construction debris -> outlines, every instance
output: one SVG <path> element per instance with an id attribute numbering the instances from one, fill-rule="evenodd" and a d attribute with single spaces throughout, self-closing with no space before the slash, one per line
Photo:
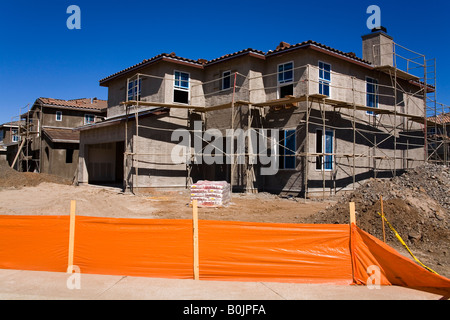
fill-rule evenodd
<path id="1" fill-rule="evenodd" d="M 443 275 L 450 276 L 448 269 L 450 262 L 450 224 L 450 171 L 449 167 L 427 164 L 409 170 L 403 175 L 390 179 L 371 179 L 350 194 L 342 196 L 337 203 L 318 213 L 303 219 L 300 223 L 348 223 L 348 204 L 351 200 L 356 203 L 356 214 L 357 226 L 382 240 L 383 236 L 382 229 L 382 220 L 378 214 L 381 210 L 380 196 L 382 196 L 384 213 L 389 222 L 393 225 L 412 251 L 427 265 Z M 393 247 L 400 251 L 404 250 L 393 233 L 386 229 L 386 242 Z"/>

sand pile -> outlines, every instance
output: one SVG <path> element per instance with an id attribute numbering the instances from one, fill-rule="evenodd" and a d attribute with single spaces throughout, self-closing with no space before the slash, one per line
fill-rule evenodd
<path id="1" fill-rule="evenodd" d="M 31 186 L 36 186 L 43 182 L 47 182 L 67 185 L 72 184 L 70 180 L 53 175 L 43 173 L 19 172 L 9 167 L 5 161 L 0 161 L 0 188 L 19 188 Z"/>

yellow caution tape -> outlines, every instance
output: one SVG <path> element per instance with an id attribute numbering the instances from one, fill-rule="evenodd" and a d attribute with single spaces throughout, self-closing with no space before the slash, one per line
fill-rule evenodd
<path id="1" fill-rule="evenodd" d="M 404 246 L 416 262 L 418 263 L 426 269 L 431 272 L 438 274 L 437 272 L 426 266 L 414 256 L 414 255 L 404 241 L 398 233 L 389 222 L 386 218 L 387 217 L 383 216 L 378 212 L 377 213 L 381 216 L 382 216 L 389 227 L 393 232 L 402 245 Z"/>

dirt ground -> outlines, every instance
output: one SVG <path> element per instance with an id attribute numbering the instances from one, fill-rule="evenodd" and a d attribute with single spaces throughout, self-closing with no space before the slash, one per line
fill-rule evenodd
<path id="1" fill-rule="evenodd" d="M 150 194 L 137 195 L 125 194 L 116 188 L 108 188 L 90 185 L 73 186 L 70 181 L 51 175 L 32 173 L 19 173 L 0 162 L 0 214 L 33 215 L 61 215 L 68 214 L 70 209 L 70 200 L 77 200 L 77 215 L 113 217 L 176 219 L 192 219 L 192 210 L 189 206 L 190 194 L 188 190 L 176 191 L 155 191 Z M 277 196 L 266 193 L 253 194 L 234 194 L 229 206 L 218 208 L 199 208 L 199 219 L 212 220 L 230 220 L 260 222 L 293 223 L 297 222 L 302 218 L 325 209 L 331 203 L 311 201 L 305 204 L 303 200 L 291 199 L 283 199 Z"/>
<path id="2" fill-rule="evenodd" d="M 357 226 L 382 240 L 382 230 L 381 217 L 376 213 L 381 211 L 380 195 L 384 196 L 383 206 L 386 217 L 405 241 L 413 253 L 420 261 L 440 274 L 450 278 L 450 254 L 449 250 L 450 236 L 450 173 L 448 168 L 431 166 L 416 169 L 400 177 L 388 180 L 372 179 L 361 186 L 351 194 L 321 201 L 309 199 L 283 198 L 268 193 L 250 194 L 233 194 L 231 202 L 227 207 L 213 208 L 199 208 L 199 219 L 210 220 L 227 220 L 284 223 L 348 223 L 349 216 L 348 201 L 356 202 Z M 192 210 L 189 206 L 190 194 L 188 190 L 178 191 L 155 191 L 150 194 L 135 195 L 123 193 L 120 189 L 100 187 L 91 185 L 75 186 L 69 181 L 50 175 L 31 173 L 19 173 L 0 163 L 0 214 L 31 215 L 62 215 L 69 214 L 71 200 L 77 200 L 77 214 L 92 216 L 161 219 L 192 219 Z M 410 257 L 406 251 L 385 224 L 386 242 L 406 256 Z"/>
<path id="3" fill-rule="evenodd" d="M 76 186 L 44 182 L 36 186 L 16 188 L 0 188 L 0 214 L 31 215 L 64 215 L 69 213 L 71 200 L 77 200 L 77 215 L 109 217 L 177 219 L 192 219 L 192 209 L 189 205 L 190 194 L 187 190 L 181 191 L 170 191 L 141 195 L 124 194 L 119 189 L 99 187 L 90 185 Z M 231 202 L 227 207 L 213 208 L 199 208 L 199 218 L 206 220 L 228 220 L 262 222 L 289 223 L 294 223 L 305 217 L 325 209 L 330 204 L 326 202 L 307 201 L 307 202 L 284 199 L 269 194 L 262 193 L 254 195 L 234 194 Z"/>

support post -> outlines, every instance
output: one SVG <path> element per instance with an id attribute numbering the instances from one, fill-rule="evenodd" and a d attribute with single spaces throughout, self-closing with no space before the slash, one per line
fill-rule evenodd
<path id="1" fill-rule="evenodd" d="M 199 260 L 198 239 L 198 212 L 197 201 L 195 198 L 192 202 L 193 210 L 193 262 L 194 280 L 199 280 Z"/>
<path id="2" fill-rule="evenodd" d="M 306 204 L 308 190 L 309 158 L 309 152 L 310 154 L 309 145 L 309 114 L 310 116 L 309 107 L 309 88 L 310 82 L 309 84 L 310 70 L 310 66 L 308 63 L 307 67 L 306 86 L 306 115 L 305 136 L 305 140 L 304 155 L 305 153 L 304 162 L 304 201 Z"/>
<path id="3" fill-rule="evenodd" d="M 354 224 L 356 225 L 355 207 L 355 203 L 353 202 L 349 202 L 350 216 L 350 225 Z"/>
<path id="4" fill-rule="evenodd" d="M 356 180 L 355 152 L 356 148 L 356 123 L 355 121 L 356 111 L 355 94 L 354 77 L 352 77 L 352 96 L 353 108 L 352 119 L 353 135 L 353 139 L 352 160 L 352 173 L 353 185 L 352 183 L 353 190 L 355 190 Z"/>
<path id="5" fill-rule="evenodd" d="M 12 164 L 11 163 L 11 168 L 14 168 L 15 165 L 21 151 L 25 143 L 26 139 L 22 139 L 22 141 L 19 147 L 15 157 Z"/>
<path id="6" fill-rule="evenodd" d="M 69 237 L 69 243 L 68 260 L 68 264 L 67 273 L 72 273 L 73 271 L 73 267 L 74 247 L 75 225 L 76 200 L 75 202 L 75 200 L 71 200 L 70 211 L 70 216 Z"/>
<path id="7" fill-rule="evenodd" d="M 235 72 L 234 76 L 234 80 L 232 96 L 231 111 L 231 128 L 232 132 L 234 132 L 235 104 L 236 81 L 237 77 L 237 72 Z M 236 156 L 234 152 L 234 141 L 233 143 L 234 136 L 231 136 L 231 146 L 232 144 L 233 148 L 231 151 L 231 156 L 232 158 L 230 167 L 231 167 L 230 179 L 230 183 L 231 193 L 233 190 L 234 177 L 235 163 L 235 156 Z"/>
<path id="8" fill-rule="evenodd" d="M 326 120 L 325 103 L 325 99 L 321 99 L 320 106 L 322 121 L 322 171 L 321 169 L 322 175 L 322 199 L 325 199 L 325 190 L 326 186 L 325 179 L 325 169 L 326 145 L 325 147 L 326 141 Z"/>
<path id="9" fill-rule="evenodd" d="M 382 224 L 383 240 L 385 242 L 386 242 L 385 233 L 384 215 L 383 204 L 383 198 L 384 197 L 380 196 L 381 213 Z"/>

